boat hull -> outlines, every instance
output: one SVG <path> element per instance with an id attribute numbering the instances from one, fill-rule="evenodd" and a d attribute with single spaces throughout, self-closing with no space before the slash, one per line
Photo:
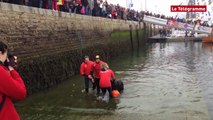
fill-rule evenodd
<path id="1" fill-rule="evenodd" d="M 203 37 L 202 40 L 202 42 L 207 43 L 213 43 L 213 37 Z"/>

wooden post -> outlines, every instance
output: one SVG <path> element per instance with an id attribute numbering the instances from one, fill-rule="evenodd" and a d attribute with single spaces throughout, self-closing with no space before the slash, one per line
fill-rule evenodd
<path id="1" fill-rule="evenodd" d="M 139 26 L 137 24 L 136 29 L 136 33 L 137 45 L 137 49 L 139 49 L 139 43 L 140 45 L 139 38 Z"/>
<path id="2" fill-rule="evenodd" d="M 130 31 L 130 35 L 131 47 L 133 51 L 133 44 L 132 31 L 132 25 L 129 25 Z"/>
<path id="3" fill-rule="evenodd" d="M 147 26 L 145 22 L 143 22 L 143 30 L 144 28 L 143 35 L 143 43 L 147 42 Z"/>
<path id="4" fill-rule="evenodd" d="M 153 36 L 152 35 L 151 23 L 150 25 L 149 23 L 149 37 Z"/>
<path id="5" fill-rule="evenodd" d="M 147 30 L 146 28 L 147 32 L 147 39 L 149 36 L 150 32 L 150 28 L 148 22 L 147 25 Z"/>

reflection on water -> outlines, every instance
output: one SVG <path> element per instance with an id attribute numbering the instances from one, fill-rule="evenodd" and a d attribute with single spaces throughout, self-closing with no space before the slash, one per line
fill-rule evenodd
<path id="1" fill-rule="evenodd" d="M 116 58 L 110 62 L 110 67 L 115 71 L 117 79 L 122 79 L 125 85 L 125 90 L 119 100 L 110 100 L 108 103 L 97 101 L 95 95 L 86 96 L 82 91 L 83 87 L 83 81 L 80 76 L 76 76 L 55 88 L 43 93 L 38 94 L 30 97 L 24 101 L 16 104 L 19 113 L 24 120 L 59 120 L 90 119 L 109 120 L 113 119 L 140 120 L 169 120 L 173 119 L 188 120 L 209 120 L 213 115 L 213 89 L 213 44 L 206 44 L 190 42 L 174 42 L 172 43 L 158 43 L 150 45 L 134 53 L 126 54 Z"/>

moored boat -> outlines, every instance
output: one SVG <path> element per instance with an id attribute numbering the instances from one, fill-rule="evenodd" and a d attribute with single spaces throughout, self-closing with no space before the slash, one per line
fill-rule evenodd
<path id="1" fill-rule="evenodd" d="M 205 43 L 213 43 L 213 36 L 208 36 L 210 37 L 202 37 L 202 42 Z"/>

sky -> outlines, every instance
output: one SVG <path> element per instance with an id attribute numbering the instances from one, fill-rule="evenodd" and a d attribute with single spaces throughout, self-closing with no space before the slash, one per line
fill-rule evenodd
<path id="1" fill-rule="evenodd" d="M 145 1 L 146 1 L 147 6 L 147 10 L 150 11 L 154 12 L 155 13 L 164 14 L 170 16 L 176 16 L 178 14 L 180 17 L 182 13 L 170 12 L 170 6 L 173 5 L 180 5 L 182 2 L 182 5 L 187 5 L 188 1 L 188 0 L 132 0 L 133 5 L 133 9 L 138 10 L 145 10 Z M 130 0 L 107 0 L 109 3 L 118 4 L 124 7 L 127 7 L 127 1 L 132 1 Z"/>

